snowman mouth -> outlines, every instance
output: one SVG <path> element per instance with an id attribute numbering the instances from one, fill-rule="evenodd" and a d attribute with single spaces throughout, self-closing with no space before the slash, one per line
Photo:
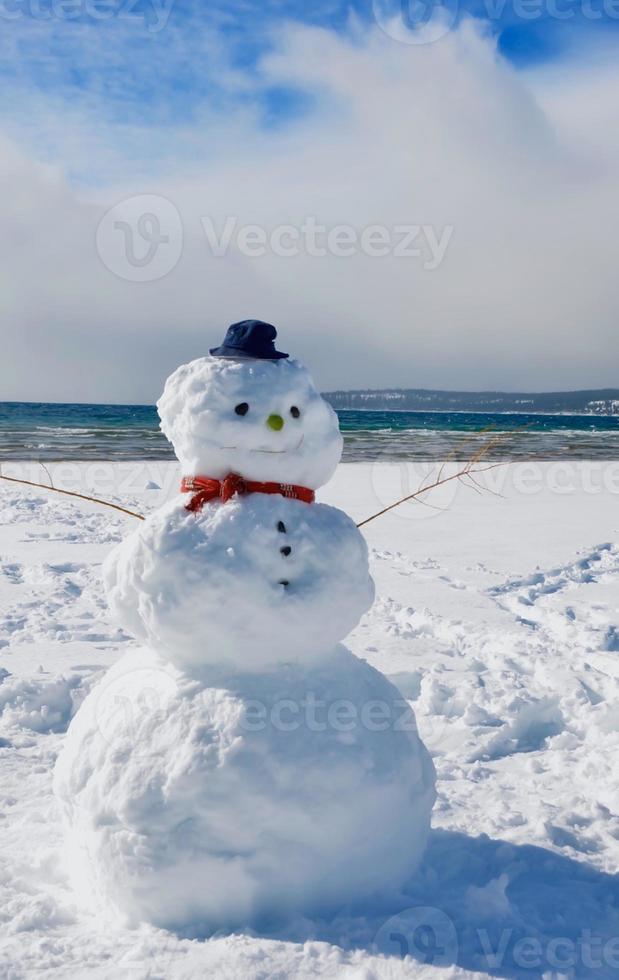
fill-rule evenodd
<path id="1" fill-rule="evenodd" d="M 244 450 L 242 451 L 248 451 L 253 453 L 270 454 L 286 454 L 290 452 L 296 452 L 301 446 L 304 440 L 304 435 L 302 435 L 297 445 L 287 450 L 254 449 Z M 238 450 L 239 447 L 220 447 L 221 450 Z"/>

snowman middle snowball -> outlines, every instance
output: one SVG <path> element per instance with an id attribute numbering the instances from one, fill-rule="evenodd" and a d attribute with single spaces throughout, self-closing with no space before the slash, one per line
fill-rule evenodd
<path id="1" fill-rule="evenodd" d="M 345 903 L 397 889 L 409 877 L 424 848 L 434 797 L 434 771 L 406 701 L 384 677 L 339 644 L 374 601 L 365 541 L 349 517 L 335 508 L 275 493 L 253 492 L 188 510 L 191 494 L 180 495 L 151 516 L 110 555 L 103 570 L 110 607 L 120 623 L 145 646 L 123 658 L 85 700 L 71 726 L 56 769 L 55 786 L 69 824 L 69 844 L 82 898 L 95 908 L 116 912 L 126 920 L 197 932 L 259 924 L 266 915 L 326 913 Z M 207 357 L 179 368 L 168 380 L 158 405 L 162 429 L 174 445 L 184 476 L 223 481 L 231 472 L 246 481 L 316 490 L 332 476 L 343 450 L 337 418 L 299 362 L 281 359 Z M 119 691 L 132 704 L 130 724 L 114 720 Z M 383 704 L 383 723 L 377 726 L 370 704 Z M 346 703 L 346 718 L 332 714 L 331 707 Z M 307 703 L 315 705 L 310 722 Z"/>

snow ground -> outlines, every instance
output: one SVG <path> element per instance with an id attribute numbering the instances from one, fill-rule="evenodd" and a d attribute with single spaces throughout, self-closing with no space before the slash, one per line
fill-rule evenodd
<path id="1" fill-rule="evenodd" d="M 436 976 L 619 976 L 619 784 L 615 762 L 619 738 L 619 463 L 514 464 L 487 473 L 488 494 L 452 482 L 426 499 L 429 506 L 411 503 L 365 527 L 379 599 L 348 640 L 349 647 L 393 678 L 415 708 L 419 729 L 437 765 L 439 794 L 430 844 L 420 872 L 392 907 L 343 910 L 335 921 L 274 922 L 262 933 L 189 940 L 146 927 L 136 932 L 111 928 L 77 909 L 63 872 L 60 850 L 62 831 L 50 785 L 53 764 L 69 720 L 87 690 L 132 642 L 109 619 L 100 583 L 100 562 L 131 526 L 133 519 L 76 499 L 0 483 L 0 977 L 197 978 L 343 977 L 347 980 Z M 178 469 L 171 463 L 59 464 L 51 467 L 56 486 L 92 492 L 144 512 L 161 504 L 177 487 Z M 344 464 L 320 497 L 361 519 L 420 484 L 422 465 Z M 3 473 L 41 480 L 40 467 L 12 464 Z"/>

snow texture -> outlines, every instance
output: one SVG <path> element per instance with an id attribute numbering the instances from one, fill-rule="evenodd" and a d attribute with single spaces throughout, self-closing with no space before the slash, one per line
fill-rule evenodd
<path id="1" fill-rule="evenodd" d="M 67 497 L 0 486 L 0 651 L 4 696 L 0 712 L 0 976 L 18 980 L 143 980 L 264 979 L 411 980 L 498 977 L 514 980 L 539 977 L 616 978 L 619 968 L 619 798 L 615 766 L 619 747 L 619 665 L 617 654 L 619 577 L 618 464 L 550 462 L 491 471 L 482 480 L 503 496 L 480 496 L 459 484 L 445 511 L 409 505 L 365 527 L 378 600 L 347 639 L 350 649 L 392 678 L 411 704 L 436 766 L 438 796 L 429 843 L 419 868 L 398 894 L 382 902 L 372 897 L 330 915 L 290 915 L 250 930 L 192 940 L 149 926 L 129 930 L 83 908 L 68 883 L 60 811 L 52 792 L 53 763 L 65 744 L 69 715 L 107 670 L 136 645 L 112 623 L 101 580 L 101 563 L 111 547 L 136 526 L 132 519 Z M 55 485 L 97 495 L 148 513 L 177 493 L 179 474 L 175 464 L 121 463 L 108 466 L 50 465 Z M 362 519 L 421 482 L 422 473 L 393 464 L 342 465 L 320 498 Z M 50 728 L 30 727 L 26 704 L 58 706 L 59 720 Z M 36 468 L 9 464 L 7 474 L 39 479 Z M 116 724 L 131 716 L 120 699 Z M 71 704 L 56 695 L 70 684 Z M 163 490 L 144 490 L 151 479 Z"/>

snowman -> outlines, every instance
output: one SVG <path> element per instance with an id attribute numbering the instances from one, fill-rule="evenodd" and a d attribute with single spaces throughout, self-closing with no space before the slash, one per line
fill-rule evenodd
<path id="1" fill-rule="evenodd" d="M 262 925 L 295 915 L 331 915 L 343 906 L 385 898 L 405 884 L 423 853 L 435 797 L 433 764 L 418 735 L 413 714 L 397 689 L 381 674 L 340 644 L 374 600 L 366 543 L 349 516 L 315 500 L 315 491 L 331 478 L 342 452 L 337 416 L 320 395 L 303 365 L 275 349 L 276 328 L 258 320 L 230 326 L 223 345 L 171 374 L 158 405 L 162 430 L 174 446 L 183 471 L 181 493 L 151 516 L 109 556 L 103 571 L 111 611 L 141 645 L 122 658 L 87 696 L 73 720 L 56 767 L 54 787 L 67 823 L 67 860 L 82 903 L 131 926 L 146 922 L 191 936 Z"/>

